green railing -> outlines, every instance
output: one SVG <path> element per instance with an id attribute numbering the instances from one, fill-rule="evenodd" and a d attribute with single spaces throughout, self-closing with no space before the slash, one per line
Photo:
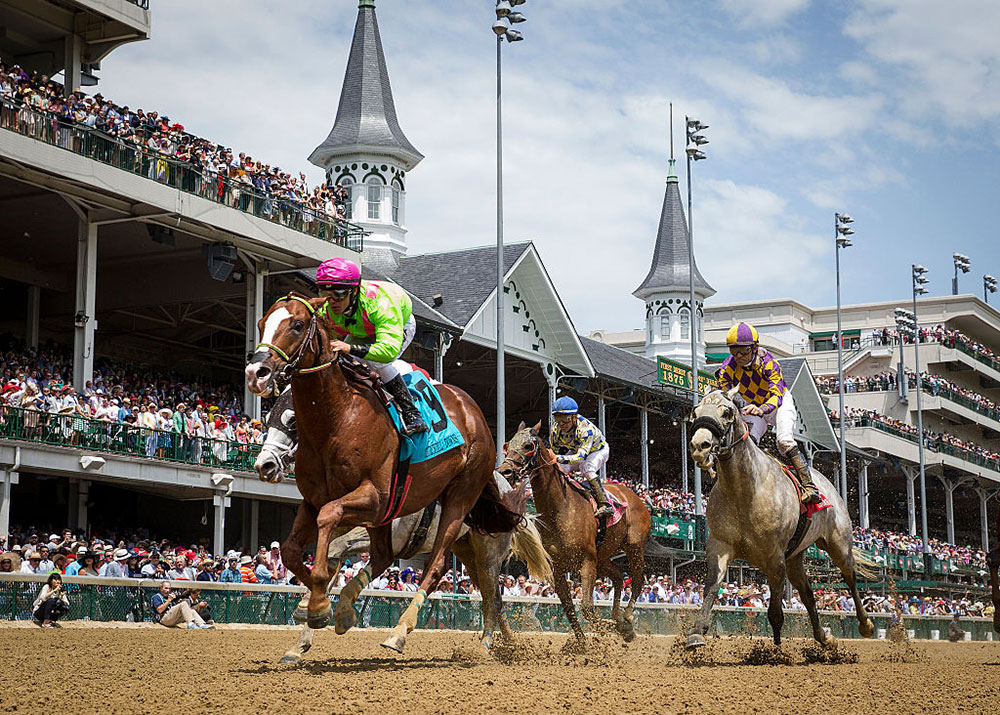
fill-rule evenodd
<path id="1" fill-rule="evenodd" d="M 975 351 L 970 348 L 963 343 L 952 338 L 945 337 L 940 343 L 946 347 L 956 349 L 966 354 L 976 360 L 1000 372 L 1000 362 L 997 358 L 982 354 Z"/>
<path id="2" fill-rule="evenodd" d="M 188 193 L 207 199 L 303 233 L 359 252 L 363 250 L 364 229 L 343 219 L 331 217 L 291 199 L 262 193 L 247 181 L 228 178 L 214 172 L 202 171 L 196 166 L 143 146 L 111 136 L 97 129 L 4 99 L 0 103 L 0 127 Z"/>
<path id="3" fill-rule="evenodd" d="M 937 439 L 929 439 L 924 443 L 930 450 L 939 452 L 995 471 L 1000 473 L 1000 462 L 977 454 L 964 448 L 958 447 Z M 866 416 L 864 417 L 851 419 L 854 427 L 871 427 L 892 435 L 900 437 L 914 443 L 918 443 L 917 435 L 902 430 Z M 837 426 L 837 420 L 832 420 L 833 426 Z"/>
<path id="4" fill-rule="evenodd" d="M 304 590 L 300 587 L 196 582 L 172 582 L 175 589 L 201 588 L 199 599 L 209 604 L 212 620 L 219 623 L 293 625 L 292 614 Z M 160 581 L 64 577 L 70 608 L 65 620 L 83 620 L 95 622 L 151 622 L 151 600 L 160 586 Z M 480 631 L 482 626 L 479 598 L 436 593 L 427 600 L 419 612 L 417 628 Z M 504 616 L 515 631 L 567 633 L 570 629 L 557 599 L 507 597 Z M 688 631 L 697 607 L 666 604 L 636 604 L 633 624 L 640 634 L 675 635 Z M 15 574 L 0 574 L 0 620 L 31 620 L 34 601 L 44 582 L 44 577 Z M 381 591 L 364 591 L 355 606 L 358 628 L 395 626 L 413 594 Z M 765 635 L 771 633 L 764 609 L 715 607 L 711 632 L 720 635 L 739 633 Z M 931 638 L 933 630 L 946 637 L 950 618 L 911 616 L 904 618 L 906 626 L 916 638 Z M 823 612 L 820 620 L 838 638 L 860 638 L 853 614 Z M 786 611 L 783 633 L 788 637 L 811 638 L 811 631 L 805 611 Z M 961 626 L 976 640 L 991 640 L 992 621 L 980 618 L 964 618 Z M 888 630 L 891 617 L 881 614 L 871 615 L 877 629 Z M 603 618 L 610 617 L 610 603 L 598 602 L 595 607 Z M 337 593 L 330 600 L 337 602 Z"/>
<path id="5" fill-rule="evenodd" d="M 941 396 L 948 400 L 985 416 L 996 421 L 1000 421 L 1000 410 L 995 409 L 991 409 L 948 387 L 937 385 L 929 385 L 925 379 L 922 383 L 925 392 L 934 396 Z"/>
<path id="6" fill-rule="evenodd" d="M 180 434 L 74 415 L 56 414 L 29 409 L 4 406 L 0 411 L 0 438 L 10 439 L 115 454 L 199 465 L 246 472 L 254 472 L 254 462 L 260 450 L 260 445 L 212 439 L 207 437 L 189 438 Z"/>

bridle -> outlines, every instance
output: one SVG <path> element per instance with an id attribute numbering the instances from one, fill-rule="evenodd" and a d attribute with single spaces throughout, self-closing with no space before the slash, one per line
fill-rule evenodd
<path id="1" fill-rule="evenodd" d="M 539 462 L 540 445 L 537 437 L 533 436 L 526 442 L 532 448 L 523 454 L 509 450 L 500 466 L 510 464 L 514 469 L 513 473 L 519 481 L 526 479 L 529 481 L 538 471 L 555 463 L 555 459 L 545 462 Z M 515 459 L 512 454 L 517 454 L 519 458 Z"/>
<path id="2" fill-rule="evenodd" d="M 735 447 L 749 437 L 749 427 L 744 424 L 745 430 L 743 435 L 738 438 L 734 437 L 735 418 L 725 428 L 716 417 L 705 415 L 695 418 L 691 426 L 691 435 L 701 428 L 705 428 L 716 438 L 717 442 L 711 449 L 712 454 L 722 462 L 732 458 Z"/>
<path id="3" fill-rule="evenodd" d="M 318 365 L 306 368 L 298 367 L 308 348 L 314 343 L 313 351 L 318 359 L 322 353 L 322 346 L 319 339 L 318 312 L 309 301 L 293 292 L 275 301 L 279 303 L 285 301 L 296 301 L 303 305 L 310 314 L 310 318 L 304 338 L 300 341 L 294 353 L 290 356 L 283 350 L 275 344 L 260 342 L 254 350 L 255 354 L 264 350 L 271 351 L 285 361 L 285 365 L 274 373 L 276 379 L 287 383 L 296 374 L 309 374 L 323 370 L 331 366 L 337 358 Z"/>

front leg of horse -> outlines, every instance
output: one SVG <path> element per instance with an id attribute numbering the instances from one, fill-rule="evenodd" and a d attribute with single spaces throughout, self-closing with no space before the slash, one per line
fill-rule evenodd
<path id="1" fill-rule="evenodd" d="M 729 546 L 710 537 L 706 545 L 706 585 L 703 604 L 694 626 L 689 635 L 686 647 L 692 649 L 707 645 L 704 636 L 708 633 L 711 620 L 711 612 L 718 595 L 718 591 L 724 577 L 732 552 Z"/>
<path id="2" fill-rule="evenodd" d="M 803 554 L 801 553 L 787 560 L 786 567 L 788 578 L 792 585 L 798 592 L 801 600 L 807 611 L 815 640 L 826 646 L 828 638 L 825 630 L 821 627 L 816 606 L 814 595 L 803 564 Z"/>
<path id="3" fill-rule="evenodd" d="M 355 602 L 360 594 L 368 585 L 374 575 L 381 575 L 391 563 L 393 557 L 390 526 L 368 529 L 371 557 L 368 565 L 357 573 L 344 587 L 341 592 L 334 615 L 335 631 L 338 635 L 344 634 L 355 624 L 357 617 L 354 607 Z"/>
<path id="4" fill-rule="evenodd" d="M 314 631 L 309 628 L 307 624 L 303 624 L 302 632 L 294 645 L 283 655 L 279 661 L 280 664 L 297 664 L 301 663 L 303 655 L 311 648 Z"/>
<path id="5" fill-rule="evenodd" d="M 579 621 L 571 590 L 570 582 L 565 578 L 568 568 L 565 564 L 554 565 L 555 580 L 554 587 L 559 598 L 565 615 L 570 624 L 575 640 L 568 641 L 564 647 L 565 650 L 570 650 L 582 653 L 585 652 L 586 642 L 583 630 Z"/>
<path id="6" fill-rule="evenodd" d="M 783 562 L 780 566 L 774 567 L 768 572 L 768 580 L 770 591 L 770 596 L 768 608 L 768 619 L 772 628 L 774 644 L 780 647 L 781 641 L 781 632 L 784 620 L 784 616 L 782 600 L 786 582 L 786 574 Z"/>
<path id="7" fill-rule="evenodd" d="M 303 586 L 310 589 L 312 581 L 312 574 L 303 561 L 302 557 L 304 546 L 312 542 L 316 536 L 316 525 L 317 511 L 304 500 L 299 506 L 289 535 L 281 547 L 282 560 L 288 570 L 292 572 Z"/>

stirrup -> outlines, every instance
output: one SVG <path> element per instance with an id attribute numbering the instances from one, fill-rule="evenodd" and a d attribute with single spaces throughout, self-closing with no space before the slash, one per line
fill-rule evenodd
<path id="1" fill-rule="evenodd" d="M 401 415 L 402 431 L 407 436 L 428 431 L 428 426 L 418 413 L 409 417 L 405 415 Z"/>
<path id="2" fill-rule="evenodd" d="M 810 488 L 803 485 L 803 491 L 800 500 L 804 505 L 819 504 L 822 500 L 822 496 L 814 486 Z"/>
<path id="3" fill-rule="evenodd" d="M 604 504 L 606 505 L 599 506 L 595 512 L 595 517 L 599 518 L 607 516 L 613 516 L 614 511 L 610 504 Z"/>

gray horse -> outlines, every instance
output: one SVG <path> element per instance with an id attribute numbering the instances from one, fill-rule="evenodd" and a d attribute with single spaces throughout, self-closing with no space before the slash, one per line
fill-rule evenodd
<path id="1" fill-rule="evenodd" d="M 795 488 L 779 463 L 760 449 L 748 435 L 747 426 L 733 400 L 734 389 L 728 392 L 714 391 L 706 395 L 694 410 L 690 446 L 692 458 L 703 469 L 715 473 L 717 479 L 707 509 L 709 536 L 706 547 L 707 573 L 704 603 L 687 643 L 688 648 L 703 647 L 710 623 L 711 612 L 730 559 L 744 559 L 767 575 L 771 595 L 768 612 L 775 644 L 779 645 L 783 622 L 782 597 L 787 577 L 799 593 L 808 613 L 815 639 L 821 644 L 831 646 L 837 641 L 820 626 L 814 597 L 803 562 L 804 551 L 814 543 L 829 554 L 845 579 L 855 604 L 859 631 L 864 638 L 871 638 L 875 627 L 867 615 L 857 588 L 852 526 L 846 506 L 829 480 L 814 469 L 812 473 L 816 486 L 833 506 L 814 513 L 795 547 L 786 554 L 799 520 L 799 498 Z"/>

